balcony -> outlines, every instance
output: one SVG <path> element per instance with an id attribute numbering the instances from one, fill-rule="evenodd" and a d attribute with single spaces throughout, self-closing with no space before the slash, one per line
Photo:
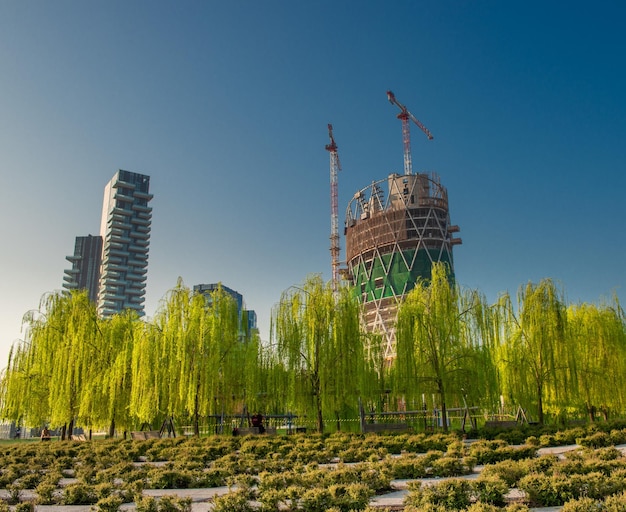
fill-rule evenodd
<path id="1" fill-rule="evenodd" d="M 148 206 L 141 205 L 134 203 L 133 202 L 132 209 L 133 210 L 139 212 L 146 213 L 150 213 L 152 212 L 152 208 Z"/>

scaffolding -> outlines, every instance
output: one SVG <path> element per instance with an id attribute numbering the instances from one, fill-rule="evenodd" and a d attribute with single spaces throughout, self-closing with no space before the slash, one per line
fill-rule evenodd
<path id="1" fill-rule="evenodd" d="M 391 174 L 385 179 L 375 182 L 356 193 L 349 203 L 346 214 L 346 259 L 349 277 L 362 306 L 362 321 L 367 332 L 382 333 L 385 359 L 390 360 L 395 357 L 395 336 L 398 307 L 406 295 L 420 279 L 429 279 L 433 262 L 445 262 L 449 267 L 452 279 L 454 275 L 452 247 L 463 242 L 452 235 L 460 230 L 457 226 L 450 224 L 447 191 L 435 173 L 419 173 L 407 175 Z"/>

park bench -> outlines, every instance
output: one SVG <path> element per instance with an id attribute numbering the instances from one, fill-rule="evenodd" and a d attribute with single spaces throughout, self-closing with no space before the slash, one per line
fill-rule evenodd
<path id="1" fill-rule="evenodd" d="M 70 435 L 70 440 L 76 441 L 80 441 L 82 442 L 87 441 L 87 439 L 84 434 L 79 434 L 77 435 Z"/>
<path id="2" fill-rule="evenodd" d="M 409 430 L 409 427 L 407 423 L 365 423 L 363 426 L 363 433 L 393 432 L 405 432 Z"/>
<path id="3" fill-rule="evenodd" d="M 515 428 L 519 426 L 518 422 L 514 420 L 509 421 L 501 420 L 491 420 L 485 422 L 485 428 L 500 428 L 502 429 Z"/>
<path id="4" fill-rule="evenodd" d="M 261 434 L 259 427 L 249 426 L 251 427 L 237 427 L 235 431 L 234 430 L 235 435 L 241 435 L 239 436 L 250 435 L 257 435 Z M 266 427 L 264 434 L 276 434 L 276 427 Z"/>
<path id="5" fill-rule="evenodd" d="M 161 431 L 132 431 L 131 434 L 131 439 L 135 440 L 139 440 L 156 439 L 161 438 Z"/>

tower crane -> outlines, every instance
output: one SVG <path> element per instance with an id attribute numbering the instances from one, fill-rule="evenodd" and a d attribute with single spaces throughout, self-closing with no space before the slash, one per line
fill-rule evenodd
<path id="1" fill-rule="evenodd" d="M 339 285 L 339 267 L 340 243 L 338 225 L 338 173 L 341 169 L 337 148 L 334 138 L 332 124 L 328 124 L 328 131 L 330 142 L 324 147 L 330 154 L 330 181 L 331 203 L 331 225 L 330 246 L 331 258 L 332 280 L 331 282 L 332 290 L 336 295 Z"/>
<path id="2" fill-rule="evenodd" d="M 387 91 L 387 95 L 389 102 L 396 105 L 401 111 L 396 117 L 402 121 L 402 130 L 404 150 L 404 171 L 405 175 L 412 174 L 412 166 L 410 140 L 410 132 L 409 119 L 411 120 L 425 133 L 429 140 L 433 140 L 433 136 L 429 130 L 402 104 L 396 99 L 394 93 L 391 91 Z"/>

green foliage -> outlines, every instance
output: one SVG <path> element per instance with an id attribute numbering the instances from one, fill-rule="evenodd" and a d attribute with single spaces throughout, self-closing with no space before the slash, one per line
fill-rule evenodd
<path id="1" fill-rule="evenodd" d="M 113 494 L 105 497 L 101 497 L 92 508 L 95 512 L 117 512 L 120 508 L 123 503 L 123 499 L 117 494 Z"/>
<path id="2" fill-rule="evenodd" d="M 36 509 L 33 503 L 28 501 L 24 501 L 24 502 L 17 503 L 13 508 L 13 512 L 32 512 Z"/>
<path id="3" fill-rule="evenodd" d="M 451 400 L 461 404 L 469 392 L 477 401 L 495 392 L 495 369 L 486 344 L 477 342 L 490 338 L 486 334 L 488 310 L 485 306 L 483 297 L 472 291 L 464 292 L 450 284 L 448 269 L 444 264 L 437 263 L 432 266 L 431 280 L 418 282 L 405 298 L 398 311 L 397 336 L 397 361 L 395 366 L 397 391 L 404 393 L 407 399 L 416 402 L 419 397 L 436 393 L 442 413 L 444 430 L 447 430 L 447 408 Z"/>
<path id="4" fill-rule="evenodd" d="M 90 505 L 94 504 L 98 501 L 98 497 L 93 487 L 82 483 L 76 483 L 69 485 L 63 489 L 62 496 L 60 501 L 62 505 Z"/>
<path id="5" fill-rule="evenodd" d="M 493 476 L 481 475 L 480 477 L 472 482 L 472 492 L 478 502 L 498 506 L 505 506 L 505 496 L 509 489 L 509 485 L 502 479 L 497 476 Z"/>
<path id="6" fill-rule="evenodd" d="M 504 440 L 495 440 L 491 441 L 481 440 L 472 444 L 469 449 L 469 454 L 476 459 L 476 464 L 491 464 L 505 460 L 518 460 L 528 458 L 536 457 L 536 448 L 532 446 L 511 447 Z"/>
<path id="7" fill-rule="evenodd" d="M 521 461 L 503 460 L 494 464 L 486 465 L 482 471 L 481 475 L 485 477 L 495 477 L 502 480 L 510 487 L 516 487 L 519 480 L 529 472 L 528 465 Z"/>
<path id="8" fill-rule="evenodd" d="M 433 505 L 437 507 L 445 507 L 446 510 L 460 510 L 465 509 L 471 504 L 471 484 L 467 480 L 451 478 L 440 483 L 427 486 L 418 481 L 408 483 L 409 492 L 405 500 L 405 504 L 419 507 L 429 505 Z"/>
<path id="9" fill-rule="evenodd" d="M 216 512 L 252 512 L 255 510 L 249 502 L 249 497 L 246 492 L 238 491 L 232 491 L 221 496 L 216 496 L 211 500 L 212 506 L 212 510 Z"/>
<path id="10" fill-rule="evenodd" d="M 55 493 L 56 489 L 56 485 L 45 481 L 39 484 L 36 489 L 37 497 L 37 504 L 44 505 L 51 505 L 56 503 Z"/>
<path id="11" fill-rule="evenodd" d="M 23 494 L 23 489 L 21 485 L 17 484 L 8 484 L 6 488 L 8 495 L 7 501 L 11 504 L 14 505 L 20 502 Z"/>
<path id="12" fill-rule="evenodd" d="M 577 439 L 577 443 L 584 447 L 593 448 L 598 448 L 611 446 L 612 442 L 611 438 L 607 433 L 603 432 L 597 432 L 588 436 Z"/>

